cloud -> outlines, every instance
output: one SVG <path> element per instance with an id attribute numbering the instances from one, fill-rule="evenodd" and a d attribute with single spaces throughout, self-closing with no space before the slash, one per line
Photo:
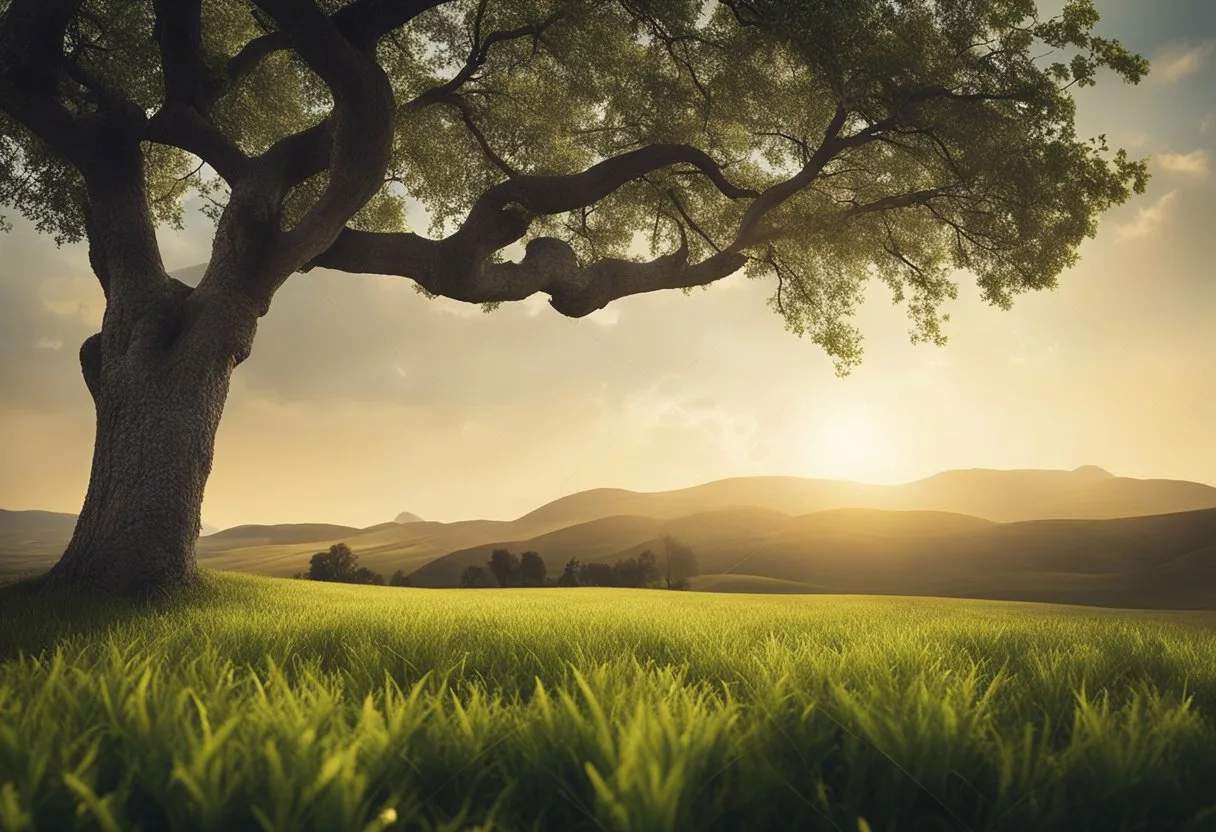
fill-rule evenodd
<path id="1" fill-rule="evenodd" d="M 1198 127 L 1200 133 L 1205 134 L 1211 130 L 1213 126 L 1216 126 L 1216 113 L 1208 113 L 1200 119 Z"/>
<path id="2" fill-rule="evenodd" d="M 1139 209 L 1138 216 L 1134 221 L 1118 226 L 1116 236 L 1117 240 L 1136 239 L 1141 239 L 1149 236 L 1163 223 L 1176 197 L 1176 191 L 1170 191 L 1161 197 L 1149 207 Z"/>
<path id="3" fill-rule="evenodd" d="M 1152 70 L 1149 77 L 1160 83 L 1168 84 L 1173 83 L 1200 70 L 1213 52 L 1216 42 L 1211 40 L 1198 43 L 1178 42 L 1166 46 L 1152 61 Z"/>
<path id="4" fill-rule="evenodd" d="M 1176 153 L 1170 152 L 1164 153 L 1157 157 L 1160 165 L 1163 169 L 1170 172 L 1204 176 L 1210 172 L 1209 157 L 1207 151 L 1201 149 L 1186 153 Z"/>

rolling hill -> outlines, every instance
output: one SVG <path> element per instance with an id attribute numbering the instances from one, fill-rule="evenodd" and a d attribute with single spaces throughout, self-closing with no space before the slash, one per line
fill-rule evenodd
<path id="1" fill-rule="evenodd" d="M 37 571 L 48 568 L 60 555 L 71 538 L 77 515 L 71 514 L 33 510 L 27 511 L 10 511 L 0 509 L 0 576 Z"/>
<path id="2" fill-rule="evenodd" d="M 868 509 L 833 510 L 794 517 L 736 508 L 668 520 L 630 516 L 604 518 L 531 539 L 487 544 L 452 553 L 429 563 L 411 575 L 413 585 L 429 587 L 456 586 L 465 565 L 485 563 L 494 548 L 538 551 L 555 572 L 572 556 L 583 562 L 611 562 L 648 548 L 661 553 L 663 535 L 674 534 L 696 551 L 702 572 L 693 589 L 741 592 L 814 592 L 946 596 L 1146 608 L 1204 609 L 1216 607 L 1216 509 L 1106 520 L 1045 520 L 999 523 L 969 516 L 937 512 L 896 512 Z"/>
<path id="3" fill-rule="evenodd" d="M 1054 560 L 1063 553 L 1106 548 L 1093 556 L 1103 563 L 1108 551 L 1124 552 L 1125 540 L 1094 528 L 1084 533 L 1096 536 L 1066 544 L 1078 534 L 1072 526 L 1039 525 L 1034 533 L 987 528 L 1000 522 L 1016 530 L 1026 521 L 1079 521 L 1168 514 L 1216 508 L 1216 488 L 1192 482 L 1117 477 L 1091 465 L 1070 471 L 950 471 L 904 485 L 876 485 L 792 477 L 749 477 L 728 479 L 661 493 L 601 488 L 563 497 L 511 521 L 479 520 L 441 523 L 406 517 L 362 529 L 322 523 L 238 526 L 202 537 L 197 548 L 202 566 L 286 576 L 305 570 L 310 556 L 336 542 L 346 542 L 359 555 L 361 564 L 387 575 L 400 568 L 413 574 L 419 586 L 454 585 L 466 564 L 484 562 L 492 548 L 535 549 L 544 555 L 552 572 L 568 557 L 609 561 L 658 546 L 661 536 L 672 534 L 691 544 L 701 557 L 703 571 L 733 575 L 723 586 L 737 587 L 745 575 L 840 591 L 854 586 L 856 576 L 844 571 L 826 584 L 821 573 L 803 574 L 792 554 L 814 547 L 894 557 L 923 557 L 917 546 L 932 540 L 974 537 L 964 556 L 973 558 L 981 539 L 991 563 L 998 563 L 1006 546 L 1037 569 L 1052 573 L 1055 586 L 1089 573 L 1066 571 Z M 71 536 L 73 514 L 0 511 L 0 575 L 33 572 L 50 567 Z M 1167 568 L 1155 559 L 1144 568 L 1157 571 L 1141 576 L 1147 585 L 1172 584 L 1201 566 L 1202 556 Z M 1135 539 L 1140 551 L 1181 554 L 1158 538 L 1170 535 L 1160 529 Z M 1109 578 L 1084 578 L 1072 592 L 1113 592 Z M 973 587 L 959 576 L 960 592 Z"/>
<path id="4" fill-rule="evenodd" d="M 1071 470 L 1000 470 L 978 469 L 949 471 L 901 485 L 880 485 L 790 477 L 751 477 L 733 478 L 666 492 L 637 492 L 620 489 L 593 489 L 556 500 L 522 517 L 519 521 L 550 521 L 565 526 L 601 517 L 625 514 L 669 518 L 738 505 L 752 505 L 795 515 L 840 508 L 865 508 L 907 511 L 941 511 L 970 515 L 1000 522 L 1042 519 L 1103 519 L 1216 508 L 1216 488 L 1194 482 L 1116 477 L 1093 465 Z"/>

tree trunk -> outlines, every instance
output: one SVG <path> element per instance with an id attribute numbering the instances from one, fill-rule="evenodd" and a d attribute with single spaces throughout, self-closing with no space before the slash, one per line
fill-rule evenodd
<path id="1" fill-rule="evenodd" d="M 188 326 L 182 323 L 184 303 L 179 299 L 155 310 L 141 337 L 120 342 L 105 331 L 87 340 L 81 350 L 82 369 L 96 405 L 96 437 L 88 491 L 68 548 L 47 576 L 50 583 L 111 593 L 136 594 L 191 584 L 199 577 L 195 553 L 204 488 L 211 469 L 215 439 L 234 366 L 247 354 L 257 315 L 231 316 L 232 308 L 209 309 Z"/>

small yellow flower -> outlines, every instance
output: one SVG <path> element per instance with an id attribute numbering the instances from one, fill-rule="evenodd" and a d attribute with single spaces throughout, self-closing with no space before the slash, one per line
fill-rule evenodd
<path id="1" fill-rule="evenodd" d="M 379 818 L 380 823 L 387 826 L 396 822 L 398 818 L 398 815 L 395 809 L 391 807 L 387 807 L 379 814 Z"/>

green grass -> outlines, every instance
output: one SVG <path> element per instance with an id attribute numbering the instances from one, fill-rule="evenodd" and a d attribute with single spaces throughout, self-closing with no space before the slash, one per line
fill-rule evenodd
<path id="1" fill-rule="evenodd" d="M 542 829 L 1137 830 L 1216 830 L 1216 634 L 1200 615 L 1156 621 L 1151 615 L 1020 604 L 869 597 L 716 595 L 637 590 L 421 590 L 322 585 L 213 573 L 197 591 L 145 605 L 37 595 L 26 585 L 0 590 L 0 829 Z"/>

